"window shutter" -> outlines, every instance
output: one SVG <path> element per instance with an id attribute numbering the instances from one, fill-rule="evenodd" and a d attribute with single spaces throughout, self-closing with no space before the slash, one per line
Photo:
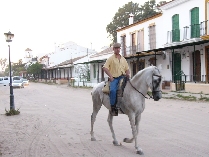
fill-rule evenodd
<path id="1" fill-rule="evenodd" d="M 200 37 L 200 32 L 199 17 L 199 9 L 197 6 L 195 9 L 194 7 L 191 11 L 191 38 Z"/>

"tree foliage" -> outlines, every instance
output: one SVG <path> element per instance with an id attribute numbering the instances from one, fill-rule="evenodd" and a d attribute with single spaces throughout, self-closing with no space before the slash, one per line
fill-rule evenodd
<path id="1" fill-rule="evenodd" d="M 34 77 L 41 73 L 41 69 L 43 68 L 43 64 L 39 64 L 37 61 L 35 64 L 31 64 L 27 69 L 27 73 L 34 76 Z"/>
<path id="2" fill-rule="evenodd" d="M 165 3 L 167 2 L 165 1 L 161 1 L 157 6 L 155 0 L 151 0 L 146 2 L 145 1 L 144 5 L 139 6 L 139 4 L 137 3 L 133 3 L 132 1 L 126 4 L 122 7 L 118 9 L 118 10 L 115 14 L 111 22 L 106 26 L 106 30 L 109 35 L 108 37 L 110 38 L 112 42 L 117 42 L 117 34 L 116 30 L 119 28 L 125 27 L 125 26 L 129 25 L 129 15 L 131 12 L 134 16 L 134 22 L 136 22 L 150 17 L 158 13 L 160 10 L 156 8 L 156 7 Z"/>
<path id="3" fill-rule="evenodd" d="M 11 71 L 13 76 L 19 76 L 21 71 L 26 71 L 25 66 L 26 65 L 22 63 L 22 59 L 21 59 L 17 62 L 19 63 L 12 63 L 11 67 Z M 7 66 L 4 73 L 5 75 L 9 76 L 9 65 L 7 65 Z"/>
<path id="4" fill-rule="evenodd" d="M 3 71 L 7 65 L 6 63 L 7 59 L 5 58 L 6 59 L 0 58 L 0 70 L 2 70 Z"/>
<path id="5" fill-rule="evenodd" d="M 88 64 L 83 64 L 85 65 L 76 65 L 75 68 L 75 75 L 78 75 L 76 77 L 80 78 L 80 79 L 89 81 L 90 79 L 90 68 Z"/>

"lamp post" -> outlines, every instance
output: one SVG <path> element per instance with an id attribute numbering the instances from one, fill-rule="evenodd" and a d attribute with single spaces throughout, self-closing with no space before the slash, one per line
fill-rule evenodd
<path id="1" fill-rule="evenodd" d="M 15 109 L 14 101 L 13 88 L 12 83 L 11 68 L 10 52 L 10 44 L 9 43 L 12 42 L 12 38 L 14 37 L 14 33 L 13 35 L 10 31 L 8 33 L 4 33 L 6 41 L 7 43 L 8 41 L 9 52 L 9 67 L 10 81 L 10 110 L 13 109 Z"/>

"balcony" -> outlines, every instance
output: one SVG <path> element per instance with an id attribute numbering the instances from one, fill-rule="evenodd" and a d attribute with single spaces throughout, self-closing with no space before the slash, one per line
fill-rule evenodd
<path id="1" fill-rule="evenodd" d="M 209 21 L 204 21 L 199 24 L 195 24 L 183 27 L 182 29 L 177 29 L 169 31 L 167 31 L 167 44 L 166 42 L 165 47 L 178 45 L 186 43 L 188 43 L 196 41 L 200 41 L 201 39 L 206 40 L 208 40 L 209 38 L 207 32 L 209 32 L 208 25 L 209 27 Z"/>
<path id="2" fill-rule="evenodd" d="M 125 57 L 129 56 L 136 55 L 136 53 L 141 51 L 140 48 L 140 44 L 136 45 L 127 47 L 122 47 L 122 50 L 121 51 L 123 56 Z"/>
<path id="3" fill-rule="evenodd" d="M 208 83 L 209 81 L 209 76 L 207 75 L 181 75 L 180 78 L 181 76 L 181 80 L 182 80 L 186 83 L 188 82 L 193 83 L 191 82 L 196 83 Z M 176 76 L 173 76 L 174 79 Z M 175 83 L 175 80 L 174 81 Z"/>

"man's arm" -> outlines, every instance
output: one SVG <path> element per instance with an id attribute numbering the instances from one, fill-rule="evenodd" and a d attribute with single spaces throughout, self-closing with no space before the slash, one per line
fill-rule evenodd
<path id="1" fill-rule="evenodd" d="M 112 81 L 115 79 L 113 77 L 107 68 L 103 67 L 104 72 L 109 76 L 111 82 Z"/>
<path id="2" fill-rule="evenodd" d="M 125 71 L 127 79 L 128 78 L 130 78 L 130 70 L 129 69 Z"/>

